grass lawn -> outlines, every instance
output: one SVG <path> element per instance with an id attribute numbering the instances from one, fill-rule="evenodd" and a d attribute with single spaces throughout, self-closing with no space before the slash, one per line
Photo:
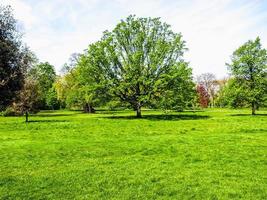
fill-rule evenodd
<path id="1" fill-rule="evenodd" d="M 250 110 L 226 110 L 215 109 L 202 112 L 191 112 L 173 113 L 165 115 L 158 111 L 143 111 L 144 119 L 133 119 L 134 112 L 130 111 L 112 112 L 101 112 L 91 115 L 68 111 L 42 112 L 35 116 L 30 116 L 31 123 L 26 124 L 23 117 L 0 117 L 0 199 L 162 199 L 267 199 L 267 111 L 257 111 L 261 115 L 249 116 Z"/>

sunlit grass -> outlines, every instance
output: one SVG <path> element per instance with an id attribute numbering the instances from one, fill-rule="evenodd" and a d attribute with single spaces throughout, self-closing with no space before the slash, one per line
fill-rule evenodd
<path id="1" fill-rule="evenodd" d="M 259 111 L 257 116 L 250 116 L 250 110 L 233 110 L 213 109 L 200 112 L 164 113 L 158 111 L 143 111 L 144 119 L 135 119 L 133 111 L 104 112 L 92 115 L 68 111 L 42 112 L 35 116 L 30 116 L 30 123 L 26 124 L 23 117 L 0 117 L 0 199 L 143 199 L 267 199 L 267 111 Z"/>

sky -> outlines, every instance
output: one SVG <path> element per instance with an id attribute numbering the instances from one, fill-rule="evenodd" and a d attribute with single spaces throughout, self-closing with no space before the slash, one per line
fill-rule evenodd
<path id="1" fill-rule="evenodd" d="M 102 36 L 103 31 L 108 30 L 112 30 L 121 19 L 125 19 L 128 15 L 133 14 L 139 17 L 160 17 L 162 21 L 170 24 L 173 31 L 182 34 L 187 46 L 188 50 L 185 55 L 185 59 L 190 62 L 194 76 L 204 73 L 213 73 L 219 78 L 227 77 L 228 73 L 225 63 L 230 61 L 230 57 L 234 50 L 250 39 L 254 39 L 258 36 L 260 36 L 263 47 L 267 49 L 267 0 L 0 0 L 0 4 L 9 5 L 13 6 L 15 17 L 18 19 L 24 35 L 23 41 L 31 48 L 42 62 L 48 61 L 56 67 L 58 73 L 65 62 L 66 63 L 72 53 L 80 53 L 87 48 L 89 44 L 99 40 Z"/>

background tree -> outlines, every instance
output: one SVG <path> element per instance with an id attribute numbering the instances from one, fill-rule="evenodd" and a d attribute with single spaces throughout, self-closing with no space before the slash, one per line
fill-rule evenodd
<path id="1" fill-rule="evenodd" d="M 214 74 L 210 73 L 204 73 L 197 77 L 197 83 L 203 87 L 204 87 L 207 92 L 209 96 L 209 103 L 212 108 L 214 106 L 214 102 L 216 95 L 217 91 L 218 93 L 219 88 L 218 81 L 217 83 L 216 76 Z"/>
<path id="2" fill-rule="evenodd" d="M 177 66 L 181 63 L 185 63 L 182 58 L 185 50 L 185 44 L 180 33 L 174 33 L 166 23 L 162 23 L 158 18 L 137 18 L 134 16 L 130 16 L 125 20 L 121 21 L 112 32 L 105 32 L 103 39 L 97 43 L 92 58 L 95 66 L 103 71 L 109 83 L 110 92 L 121 101 L 129 103 L 136 111 L 137 117 L 141 117 L 141 107 L 152 104 L 156 100 L 161 98 L 162 95 L 176 87 L 181 86 L 178 81 L 174 83 L 179 85 L 171 87 L 167 83 L 178 77 L 176 75 Z M 187 69 L 187 65 L 182 69 Z M 155 102 L 161 103 L 159 100 Z M 182 88 L 185 90 L 188 88 Z"/>
<path id="3" fill-rule="evenodd" d="M 197 89 L 198 99 L 199 105 L 203 108 L 207 108 L 209 103 L 209 98 L 210 100 L 209 96 L 208 91 L 207 91 L 205 86 L 201 84 L 199 84 L 198 86 L 197 84 Z"/>
<path id="4" fill-rule="evenodd" d="M 267 66 L 267 54 L 266 49 L 262 49 L 259 36 L 254 41 L 250 40 L 240 47 L 233 53 L 230 64 L 227 64 L 231 73 L 235 79 L 235 85 L 234 90 L 238 88 L 242 89 L 242 93 L 246 95 L 246 97 L 244 100 L 251 104 L 252 115 L 255 115 L 256 109 L 266 101 L 267 89 L 267 70 L 266 72 Z"/>
<path id="5" fill-rule="evenodd" d="M 194 107 L 195 102 L 194 101 L 196 96 L 195 85 L 193 81 L 192 73 L 192 69 L 188 67 L 188 63 L 184 62 L 180 62 L 175 65 L 177 67 L 173 67 L 173 72 L 172 72 L 166 77 L 165 82 L 166 85 L 162 85 L 165 90 L 162 90 L 162 92 L 156 100 L 156 102 L 160 102 L 161 103 L 157 103 L 152 107 L 155 108 L 160 108 L 164 110 L 170 110 L 174 109 L 178 111 L 182 111 L 185 108 L 190 108 Z"/>
<path id="6" fill-rule="evenodd" d="M 15 110 L 22 113 L 23 114 L 25 114 L 26 120 L 24 121 L 28 122 L 28 116 L 30 112 L 37 112 L 39 109 L 38 103 L 40 99 L 40 91 L 38 83 L 36 80 L 29 78 L 27 78 L 24 83 L 22 90 L 20 90 L 19 95 L 18 101 L 14 104 Z"/>
<path id="7" fill-rule="evenodd" d="M 13 102 L 15 98 L 18 91 L 22 88 L 24 79 L 24 73 L 26 69 L 23 68 L 27 66 L 29 52 L 28 49 L 23 47 L 21 40 L 21 35 L 17 27 L 17 22 L 14 18 L 11 7 L 9 6 L 0 6 L 0 110 L 4 109 Z"/>
<path id="8" fill-rule="evenodd" d="M 77 65 L 79 61 L 82 54 L 78 53 L 75 53 L 71 54 L 71 55 L 67 63 L 64 64 L 61 70 L 60 70 L 63 75 L 71 72 L 71 70 L 75 68 Z"/>
<path id="9" fill-rule="evenodd" d="M 83 107 L 84 112 L 91 113 L 95 113 L 95 106 L 99 106 L 103 105 L 110 100 L 110 95 L 108 95 L 107 83 L 107 79 L 105 77 L 105 72 L 95 64 L 96 59 L 98 62 L 99 60 L 96 56 L 95 58 L 95 53 L 98 53 L 97 43 L 89 46 L 88 50 L 84 54 L 79 56 L 79 59 L 76 64 L 68 74 L 65 74 L 65 88 L 67 85 L 68 89 L 65 92 L 65 100 L 68 107 L 74 106 Z"/>
<path id="10" fill-rule="evenodd" d="M 220 107 L 240 108 L 244 107 L 248 107 L 248 94 L 246 93 L 246 89 L 242 86 L 240 86 L 238 82 L 235 78 L 232 78 L 227 81 L 227 83 L 219 90 L 218 94 L 217 103 Z"/>
<path id="11" fill-rule="evenodd" d="M 47 105 L 49 109 L 56 110 L 60 108 L 60 101 L 58 99 L 56 89 L 54 84 L 48 91 L 46 95 L 46 105 Z"/>
<path id="12" fill-rule="evenodd" d="M 48 99 L 47 97 L 49 92 L 53 85 L 56 80 L 56 74 L 54 66 L 53 66 L 47 62 L 43 62 L 45 63 L 40 63 L 32 68 L 29 73 L 29 77 L 30 76 L 35 80 L 38 82 L 40 91 L 40 109 L 45 109 L 49 108 L 49 106 L 46 101 Z M 51 93 L 49 94 L 50 96 L 51 94 Z"/>

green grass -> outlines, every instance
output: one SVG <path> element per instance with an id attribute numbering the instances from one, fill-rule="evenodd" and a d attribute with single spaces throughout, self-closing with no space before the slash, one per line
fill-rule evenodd
<path id="1" fill-rule="evenodd" d="M 35 116 L 30 116 L 31 123 L 26 124 L 23 117 L 0 117 L 0 199 L 162 199 L 267 199 L 267 111 L 259 111 L 257 116 L 249 116 L 250 110 L 213 110 L 194 112 L 172 113 L 165 115 L 158 111 L 145 111 L 143 119 L 133 119 L 134 112 L 129 111 L 113 112 L 107 112 L 91 115 L 68 111 L 42 112 Z"/>

